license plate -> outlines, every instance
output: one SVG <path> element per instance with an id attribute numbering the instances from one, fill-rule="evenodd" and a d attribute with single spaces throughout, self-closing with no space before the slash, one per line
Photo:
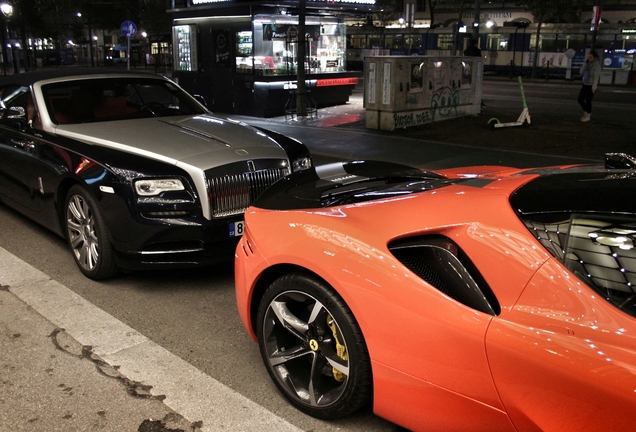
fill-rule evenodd
<path id="1" fill-rule="evenodd" d="M 231 222 L 229 225 L 229 236 L 232 237 L 238 237 L 243 235 L 244 233 L 244 221 L 237 221 L 235 222 Z"/>

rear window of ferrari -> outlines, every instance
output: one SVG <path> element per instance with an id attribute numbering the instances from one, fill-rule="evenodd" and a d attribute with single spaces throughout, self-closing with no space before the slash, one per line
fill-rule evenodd
<path id="1" fill-rule="evenodd" d="M 567 268 L 615 307 L 636 318 L 636 215 L 622 215 L 598 213 L 562 213 L 560 214 L 526 215 L 522 217 L 523 222 L 550 253 L 563 262 Z"/>

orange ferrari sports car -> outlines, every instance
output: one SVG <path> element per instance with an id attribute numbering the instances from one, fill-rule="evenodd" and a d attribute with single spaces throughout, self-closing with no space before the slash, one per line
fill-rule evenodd
<path id="1" fill-rule="evenodd" d="M 604 164 L 525 169 L 492 166 L 460 168 L 432 172 L 384 162 L 360 161 L 324 165 L 285 177 L 266 190 L 245 213 L 246 229 L 236 251 L 236 292 L 240 316 L 251 337 L 258 342 L 266 369 L 279 389 L 297 408 L 310 415 L 328 420 L 344 416 L 370 403 L 377 415 L 411 430 L 514 431 L 634 431 L 636 419 L 636 162 L 627 154 L 609 154 Z"/>

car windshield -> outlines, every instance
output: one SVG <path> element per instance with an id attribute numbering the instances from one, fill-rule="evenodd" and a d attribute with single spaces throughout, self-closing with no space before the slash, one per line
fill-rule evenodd
<path id="1" fill-rule="evenodd" d="M 151 78 L 99 78 L 95 79 L 74 80 L 50 84 L 42 86 L 42 92 L 50 118 L 55 124 L 73 124 L 91 122 L 97 122 L 155 117 L 204 114 L 204 110 L 188 95 L 175 85 L 169 81 Z"/>

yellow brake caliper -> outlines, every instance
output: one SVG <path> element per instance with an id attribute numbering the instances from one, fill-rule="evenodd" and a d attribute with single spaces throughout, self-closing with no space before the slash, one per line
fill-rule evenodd
<path id="1" fill-rule="evenodd" d="M 337 333 L 337 327 L 335 322 L 329 314 L 327 317 L 327 324 L 331 329 L 335 339 L 336 343 L 336 352 L 338 356 L 343 360 L 348 360 L 348 356 L 346 352 L 346 347 L 339 341 Z M 346 375 L 335 368 L 332 368 L 332 372 L 335 380 L 339 382 L 343 382 L 346 378 Z"/>

